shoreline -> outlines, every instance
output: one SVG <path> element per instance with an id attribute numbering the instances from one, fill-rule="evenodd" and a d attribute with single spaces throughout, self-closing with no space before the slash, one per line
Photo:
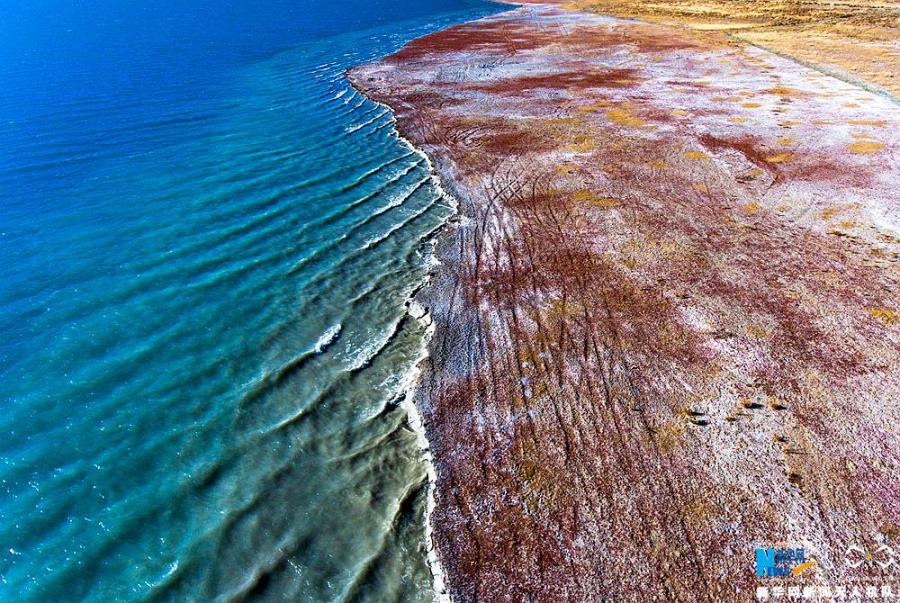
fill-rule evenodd
<path id="1" fill-rule="evenodd" d="M 889 425 L 900 384 L 873 359 L 898 357 L 890 267 L 897 257 L 890 194 L 867 175 L 879 170 L 898 178 L 882 151 L 899 143 L 879 125 L 891 115 L 869 92 L 847 87 L 792 60 L 714 34 L 676 33 L 663 26 L 527 5 L 418 38 L 390 57 L 351 70 L 347 77 L 360 93 L 390 108 L 398 135 L 426 157 L 441 191 L 458 209 L 431 241 L 436 267 L 411 299 L 410 310 L 431 321 L 428 346 L 405 402 L 428 451 L 429 489 L 426 536 L 438 600 L 501 599 L 506 596 L 651 596 L 701 601 L 706 591 L 724 600 L 740 600 L 755 583 L 729 560 L 755 543 L 802 542 L 822 565 L 817 581 L 833 579 L 843 540 L 892 533 L 891 488 L 879 485 L 891 476 Z M 705 73 L 676 71 L 695 56 L 731 60 L 731 78 L 753 94 L 730 92 L 740 105 L 709 109 L 729 79 L 710 83 Z M 830 147 L 826 157 L 797 142 L 825 127 L 837 113 L 862 135 L 850 136 L 842 126 L 819 140 Z M 842 284 L 807 267 L 823 261 L 857 277 Z M 872 512 L 836 529 L 835 520 L 858 506 L 857 495 Z M 850 476 L 844 467 L 858 467 L 861 458 L 876 458 L 873 477 Z M 773 140 L 727 139 L 721 136 L 752 127 Z M 877 259 L 860 263 L 846 245 L 865 245 Z M 832 335 L 805 323 L 809 313 L 824 316 Z M 647 566 L 628 572 L 618 557 L 648 559 Z M 782 209 L 784 195 L 792 195 L 801 211 Z M 851 96 L 857 105 L 849 112 L 836 99 Z M 672 188 L 686 200 L 669 209 Z M 720 282 L 730 269 L 739 284 Z M 834 424 L 822 424 L 823 406 Z M 728 242 L 711 246 L 709 236 Z"/>
<path id="2" fill-rule="evenodd" d="M 406 302 L 406 313 L 422 326 L 425 333 L 425 345 L 420 356 L 415 359 L 413 371 L 407 377 L 405 392 L 401 406 L 407 414 L 407 420 L 416 437 L 426 468 L 428 484 L 424 529 L 427 553 L 427 562 L 432 575 L 432 584 L 436 602 L 449 603 L 451 598 L 445 586 L 446 582 L 445 575 L 433 537 L 432 517 L 435 505 L 436 468 L 422 415 L 415 401 L 416 393 L 423 375 L 423 365 L 430 359 L 430 350 L 436 327 L 428 308 L 419 297 L 419 293 L 428 286 L 441 264 L 436 249 L 437 241 L 454 227 L 459 214 L 459 201 L 444 188 L 441 174 L 436 168 L 430 156 L 401 133 L 393 107 L 368 96 L 356 84 L 348 73 L 344 76 L 356 91 L 372 102 L 390 111 L 395 135 L 415 153 L 421 155 L 425 160 L 435 187 L 443 199 L 448 200 L 454 211 L 441 226 L 434 232 L 426 243 L 429 247 L 428 256 L 429 269 L 427 278 L 410 295 Z"/>

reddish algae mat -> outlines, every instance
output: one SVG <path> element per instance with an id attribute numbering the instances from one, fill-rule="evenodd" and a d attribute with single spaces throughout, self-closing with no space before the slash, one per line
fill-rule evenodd
<path id="1" fill-rule="evenodd" d="M 869 563 L 850 572 L 845 562 L 848 545 L 900 547 L 900 129 L 898 102 L 715 32 L 698 32 L 533 4 L 417 39 L 394 55 L 350 72 L 356 87 L 395 110 L 400 132 L 431 157 L 447 190 L 459 201 L 459 216 L 435 244 L 439 264 L 429 285 L 417 294 L 437 327 L 416 396 L 435 464 L 432 536 L 446 594 L 458 601 L 750 601 L 760 586 L 845 584 L 851 577 L 878 582 L 881 569 Z M 755 548 L 779 546 L 803 547 L 812 564 L 802 577 L 759 579 L 754 568 Z"/>

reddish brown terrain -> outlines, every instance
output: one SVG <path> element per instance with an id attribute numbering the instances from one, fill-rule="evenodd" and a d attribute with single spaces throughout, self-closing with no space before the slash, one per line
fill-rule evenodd
<path id="1" fill-rule="evenodd" d="M 697 32 L 535 4 L 418 39 L 394 55 L 350 73 L 357 88 L 395 109 L 399 130 L 433 159 L 447 189 L 459 202 L 459 219 L 436 243 L 440 267 L 419 297 L 437 327 L 417 395 L 435 465 L 433 538 L 448 594 L 456 601 L 751 601 L 758 585 L 844 584 L 859 579 L 890 582 L 876 570 L 849 570 L 843 562 L 848 544 L 886 543 L 900 549 L 900 109 L 896 102 L 715 32 Z M 754 574 L 755 546 L 805 546 L 819 566 L 800 577 L 759 581 Z"/>

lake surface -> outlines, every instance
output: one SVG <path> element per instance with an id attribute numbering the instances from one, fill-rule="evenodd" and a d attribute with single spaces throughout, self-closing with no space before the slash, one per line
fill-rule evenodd
<path id="1" fill-rule="evenodd" d="M 427 470 L 400 403 L 425 344 L 424 328 L 406 315 L 405 300 L 427 275 L 430 237 L 454 211 L 432 181 L 426 160 L 396 136 L 390 112 L 355 93 L 342 76 L 346 69 L 396 50 L 409 39 L 504 7 L 468 0 L 187 2 L 41 1 L 6 6 L 0 16 L 0 255 L 0 601 L 431 600 L 431 578 L 423 549 Z"/>

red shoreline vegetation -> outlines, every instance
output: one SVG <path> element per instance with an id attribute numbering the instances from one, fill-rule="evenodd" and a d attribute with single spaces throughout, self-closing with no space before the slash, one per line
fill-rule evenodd
<path id="1" fill-rule="evenodd" d="M 761 135 L 745 135 L 735 138 L 722 138 L 709 134 L 703 134 L 697 138 L 704 146 L 712 151 L 735 151 L 758 167 L 767 171 L 777 180 L 828 182 L 833 184 L 864 188 L 871 184 L 875 174 L 868 170 L 857 170 L 847 165 L 846 161 L 813 151 L 795 148 L 787 152 L 774 141 L 767 142 Z"/>
<path id="2" fill-rule="evenodd" d="M 475 90 L 481 92 L 497 94 L 522 94 L 535 89 L 564 89 L 568 91 L 577 90 L 585 90 L 593 88 L 626 88 L 633 87 L 638 83 L 636 79 L 637 69 L 611 69 L 602 71 L 563 71 L 559 72 L 499 79 L 488 82 L 475 82 L 466 86 L 466 90 Z"/>
<path id="3" fill-rule="evenodd" d="M 549 41 L 549 37 L 520 34 L 515 26 L 507 23 L 489 24 L 468 24 L 457 25 L 436 33 L 427 35 L 412 41 L 397 52 L 385 59 L 393 64 L 417 60 L 436 54 L 474 50 L 479 48 L 486 49 L 499 54 L 510 54 L 540 47 Z"/>
<path id="4" fill-rule="evenodd" d="M 427 35 L 412 41 L 399 51 L 385 59 L 389 62 L 396 63 L 416 61 L 454 52 L 482 51 L 502 56 L 511 56 L 518 53 L 548 48 L 559 42 L 561 35 L 565 36 L 565 44 L 568 50 L 582 51 L 593 53 L 608 48 L 627 45 L 639 53 L 656 53 L 690 49 L 700 47 L 693 34 L 653 25 L 627 25 L 621 22 L 615 28 L 604 25 L 581 27 L 574 31 L 560 31 L 557 27 L 538 30 L 529 27 L 527 23 L 506 21 L 494 23 L 486 22 L 461 24 L 436 33 Z M 717 43 L 726 45 L 730 43 L 726 38 L 720 38 Z"/>
<path id="5" fill-rule="evenodd" d="M 461 202 L 459 226 L 437 242 L 442 267 L 419 296 L 438 326 L 417 396 L 436 465 L 434 537 L 451 595 L 458 601 L 619 600 L 746 601 L 754 590 L 753 548 L 765 544 L 802 544 L 821 562 L 816 575 L 825 582 L 846 579 L 838 562 L 848 543 L 900 538 L 900 435 L 889 426 L 900 423 L 900 314 L 897 225 L 900 136 L 884 100 L 726 38 L 537 7 L 508 13 L 427 36 L 383 61 L 356 69 L 350 77 L 363 92 L 394 107 L 401 132 L 428 152 Z"/>

